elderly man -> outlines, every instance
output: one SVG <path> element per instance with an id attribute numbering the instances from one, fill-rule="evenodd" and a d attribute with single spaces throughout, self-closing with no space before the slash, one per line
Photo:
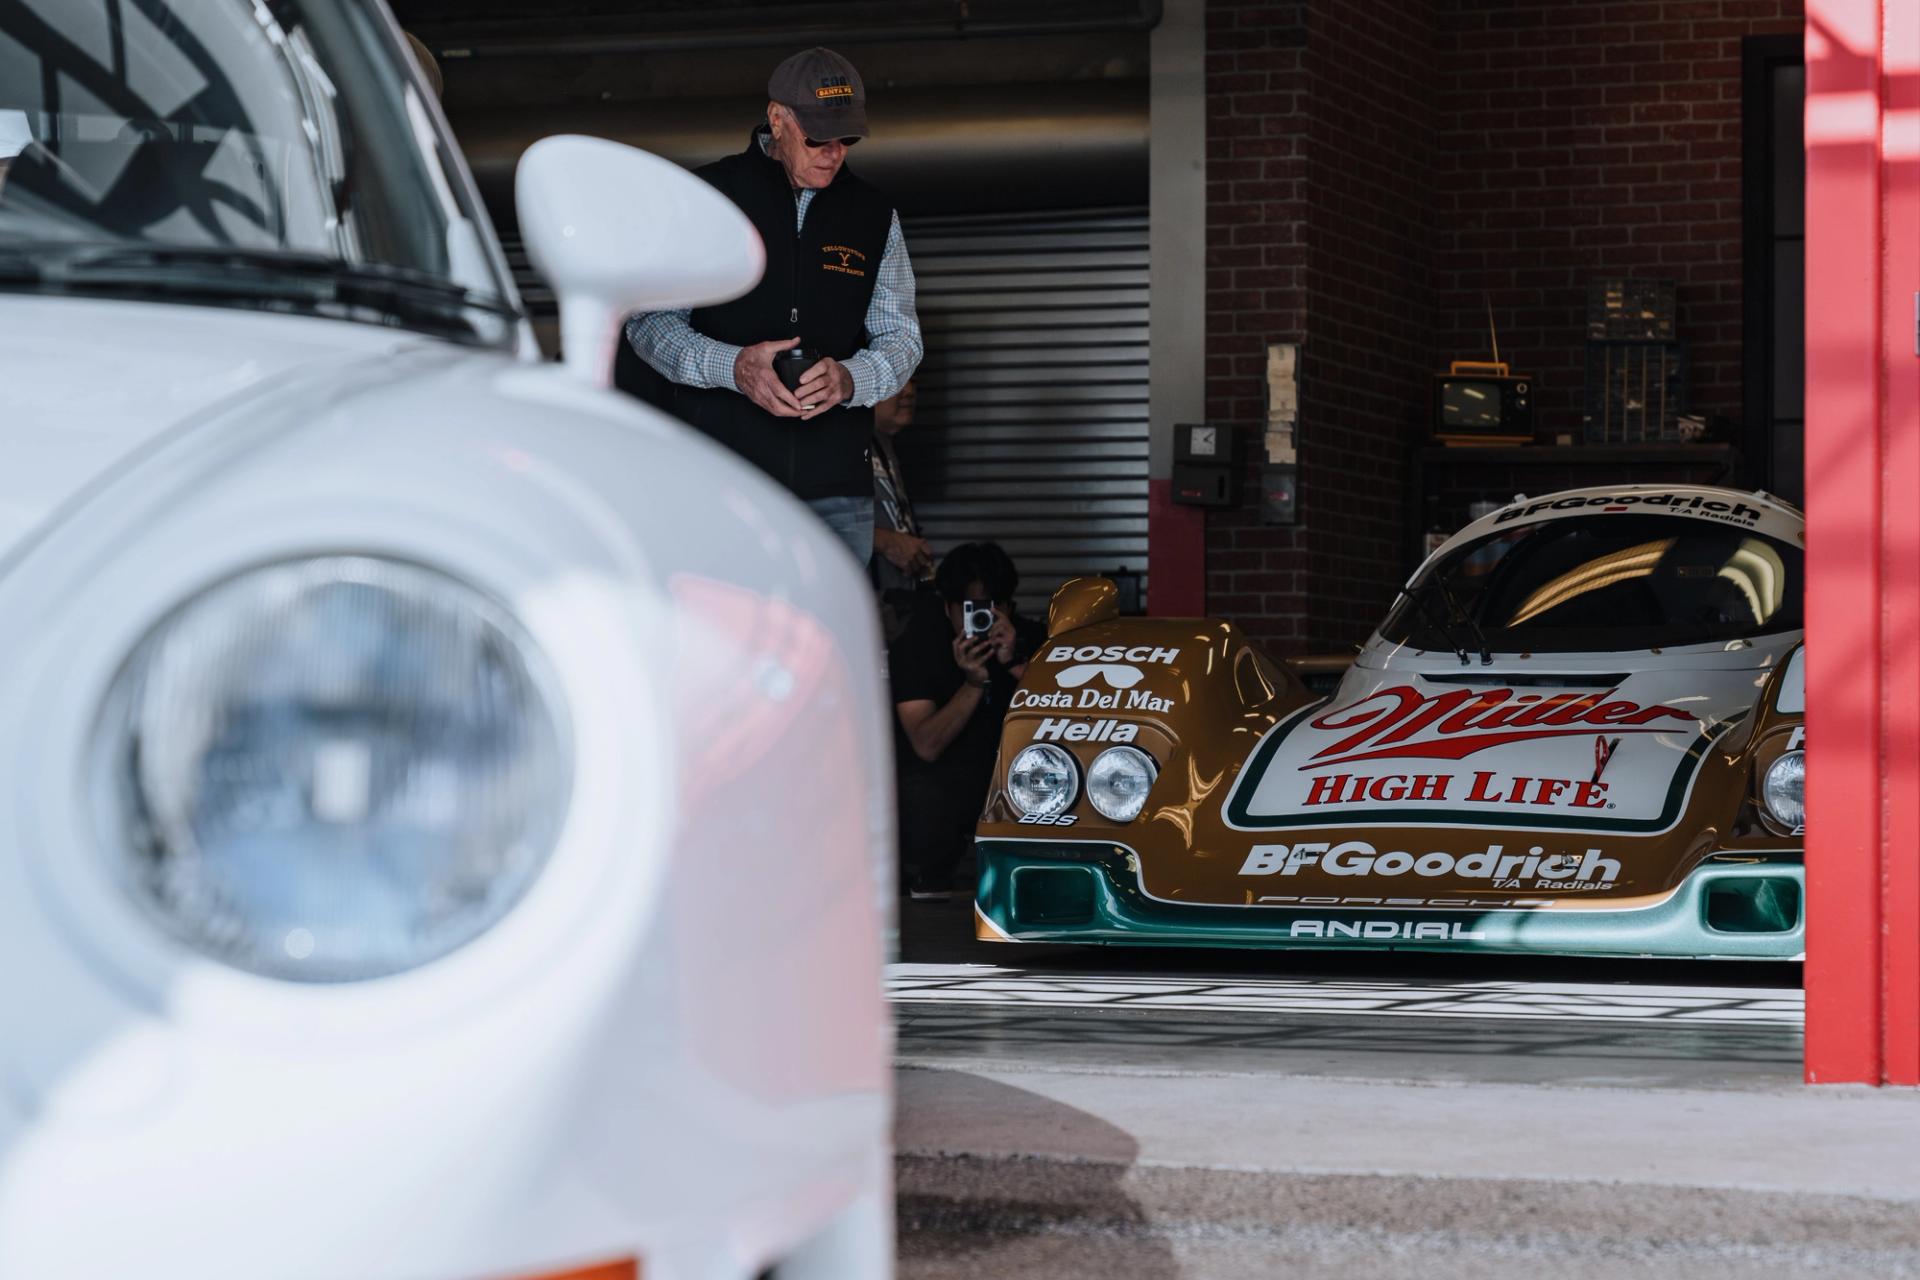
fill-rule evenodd
<path id="1" fill-rule="evenodd" d="M 850 62 L 830 50 L 815 47 L 789 57 L 772 72 L 765 123 L 756 128 L 745 150 L 696 171 L 739 206 L 759 230 L 767 251 L 766 273 L 752 292 L 732 302 L 698 309 L 640 314 L 628 322 L 626 338 L 641 358 L 674 385 L 671 410 L 773 475 L 813 508 L 865 566 L 873 550 L 872 406 L 899 391 L 921 359 L 923 345 L 914 306 L 914 281 L 897 214 L 886 197 L 845 168 L 847 149 L 868 135 L 863 84 Z M 796 347 L 814 356 L 792 390 L 778 376 L 774 357 Z"/>

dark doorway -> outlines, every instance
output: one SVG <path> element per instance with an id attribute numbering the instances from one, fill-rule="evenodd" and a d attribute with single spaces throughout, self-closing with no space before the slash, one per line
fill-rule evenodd
<path id="1" fill-rule="evenodd" d="M 1743 43 L 1743 169 L 1745 340 L 1743 345 L 1745 446 L 1754 480 L 1763 488 L 1804 506 L 1805 166 L 1803 131 L 1805 80 L 1802 39 L 1797 36 L 1748 37 Z"/>

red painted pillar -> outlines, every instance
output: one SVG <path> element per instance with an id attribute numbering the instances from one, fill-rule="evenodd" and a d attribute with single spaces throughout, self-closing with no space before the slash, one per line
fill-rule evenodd
<path id="1" fill-rule="evenodd" d="M 1882 344 L 1885 376 L 1882 386 L 1882 510 L 1883 612 L 1881 624 L 1883 815 L 1883 1077 L 1888 1084 L 1920 1085 L 1920 0 L 1884 0 L 1881 71 L 1883 109 L 1881 131 L 1883 235 Z"/>
<path id="2" fill-rule="evenodd" d="M 1920 281 L 1920 0 L 1809 0 L 1807 36 L 1807 382 L 1809 831 L 1808 835 L 1807 1078 L 1810 1082 L 1920 1083 L 1920 714 L 1920 673 L 1915 654 L 1920 602 L 1920 362 L 1915 355 L 1915 293 Z"/>
<path id="3" fill-rule="evenodd" d="M 1203 509 L 1172 503 L 1170 479 L 1153 479 L 1149 486 L 1149 564 L 1148 613 L 1163 617 L 1196 617 L 1205 615 L 1205 518 Z"/>

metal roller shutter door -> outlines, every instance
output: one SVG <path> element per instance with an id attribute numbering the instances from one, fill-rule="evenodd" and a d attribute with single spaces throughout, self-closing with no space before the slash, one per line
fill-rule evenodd
<path id="1" fill-rule="evenodd" d="M 900 444 L 908 485 L 935 552 L 972 540 L 998 540 L 1020 566 L 1022 611 L 1041 614 L 1055 586 L 1070 577 L 1124 567 L 1144 575 L 1147 565 L 1148 477 L 1148 220 L 1144 208 L 1074 213 L 913 218 L 904 227 L 918 285 L 918 310 L 928 347 L 918 375 L 920 412 Z"/>

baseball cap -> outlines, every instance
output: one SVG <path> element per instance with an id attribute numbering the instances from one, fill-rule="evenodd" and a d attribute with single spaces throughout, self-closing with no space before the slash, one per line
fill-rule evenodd
<path id="1" fill-rule="evenodd" d="M 28 116 L 23 111 L 11 109 L 0 109 L 0 160 L 11 160 L 24 151 L 34 140 Z"/>
<path id="2" fill-rule="evenodd" d="M 776 67 L 768 82 L 768 98 L 790 109 L 807 136 L 817 140 L 869 136 L 864 85 L 852 64 L 842 56 L 824 47 L 813 47 L 790 56 Z"/>

